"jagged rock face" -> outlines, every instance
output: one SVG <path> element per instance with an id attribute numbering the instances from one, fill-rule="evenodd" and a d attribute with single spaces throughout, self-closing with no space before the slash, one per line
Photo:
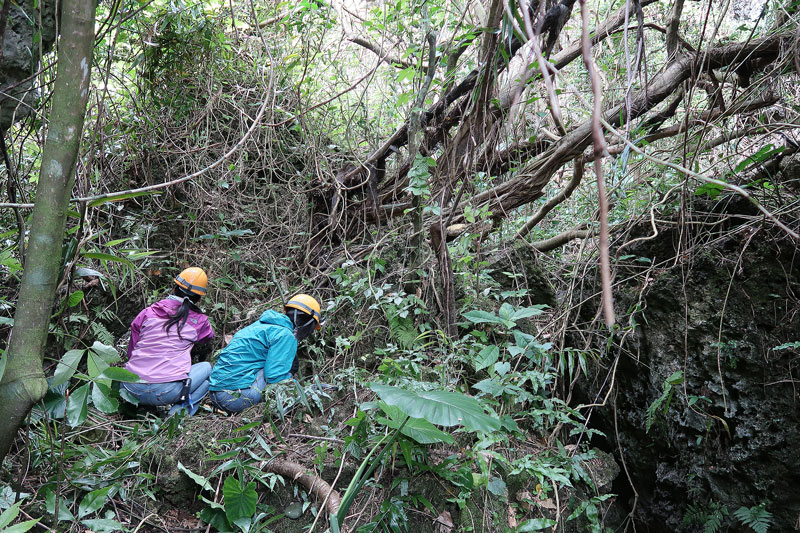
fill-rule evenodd
<path id="1" fill-rule="evenodd" d="M 527 295 L 533 303 L 554 306 L 556 301 L 555 291 L 549 282 L 545 271 L 538 261 L 536 256 L 539 252 L 530 248 L 526 242 L 520 240 L 509 247 L 491 252 L 487 260 L 487 266 L 491 271 L 490 276 L 505 290 L 527 289 Z"/>
<path id="2" fill-rule="evenodd" d="M 0 131 L 5 131 L 13 122 L 29 114 L 35 98 L 33 87 L 33 80 L 26 80 L 32 77 L 39 65 L 40 53 L 47 53 L 52 47 L 56 37 L 55 0 L 40 0 L 38 9 L 34 9 L 34 0 L 21 0 L 17 2 L 10 2 L 7 20 L 0 23 L 6 23 L 0 61 Z"/>
<path id="3" fill-rule="evenodd" d="M 701 531 L 703 526 L 683 524 L 689 504 L 706 511 L 724 504 L 729 512 L 726 524 L 739 530 L 747 529 L 731 515 L 742 506 L 751 507 L 764 503 L 773 516 L 773 531 L 793 531 L 800 515 L 800 387 L 796 377 L 800 348 L 773 349 L 784 344 L 800 341 L 800 278 L 797 249 L 789 239 L 752 228 L 728 228 L 728 234 L 708 239 L 708 244 L 674 261 L 677 233 L 665 233 L 629 253 L 648 258 L 665 268 L 652 270 L 648 278 L 638 277 L 616 290 L 616 308 L 619 313 L 641 302 L 642 311 L 635 314 L 637 327 L 624 341 L 615 378 L 616 400 L 592 415 L 592 426 L 605 432 L 618 461 L 620 448 L 637 495 L 635 519 L 650 532 Z M 648 409 L 664 392 L 664 382 L 676 372 L 681 372 L 685 382 L 675 385 L 671 402 L 662 403 L 647 432 Z M 616 354 L 610 352 L 596 380 L 583 391 L 588 400 L 596 398 Z M 634 495 L 624 476 L 620 476 L 614 489 L 632 504 Z M 617 279 L 627 278 L 633 270 L 617 273 Z"/>

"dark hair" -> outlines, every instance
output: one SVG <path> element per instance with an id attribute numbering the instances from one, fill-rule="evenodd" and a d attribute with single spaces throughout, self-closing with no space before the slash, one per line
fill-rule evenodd
<path id="1" fill-rule="evenodd" d="M 288 315 L 294 327 L 294 335 L 298 342 L 301 341 L 312 334 L 316 328 L 316 320 L 313 316 L 294 308 L 292 308 L 287 310 L 286 314 Z"/>
<path id="2" fill-rule="evenodd" d="M 180 286 L 176 286 L 172 294 L 183 297 L 184 299 L 177 311 L 168 319 L 164 326 L 167 333 L 173 325 L 177 326 L 178 337 L 182 339 L 181 334 L 181 330 L 188 318 L 189 312 L 191 310 L 199 311 L 195 304 L 200 299 L 200 295 L 195 294 Z"/>

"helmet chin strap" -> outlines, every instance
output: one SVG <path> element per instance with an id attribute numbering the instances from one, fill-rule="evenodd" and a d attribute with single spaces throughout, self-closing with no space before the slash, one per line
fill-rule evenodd
<path id="1" fill-rule="evenodd" d="M 312 334 L 316 325 L 314 318 L 296 309 L 292 309 L 291 312 L 290 317 L 294 326 L 294 335 L 297 341 L 300 342 Z M 300 322 L 305 317 L 309 318 L 304 322 Z"/>

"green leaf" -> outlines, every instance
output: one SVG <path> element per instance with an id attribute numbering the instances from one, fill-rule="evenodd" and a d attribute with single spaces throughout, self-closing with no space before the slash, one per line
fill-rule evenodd
<path id="1" fill-rule="evenodd" d="M 102 378 L 108 378 L 114 381 L 133 383 L 143 382 L 135 373 L 120 367 L 109 367 L 104 370 L 100 376 Z"/>
<path id="2" fill-rule="evenodd" d="M 109 365 L 102 360 L 97 354 L 90 350 L 87 357 L 87 372 L 90 378 L 94 380 L 94 379 L 98 378 L 105 369 L 109 368 Z"/>
<path id="3" fill-rule="evenodd" d="M 114 484 L 109 486 L 95 490 L 87 494 L 80 503 L 78 511 L 78 519 L 82 518 L 99 510 L 107 503 L 109 492 L 114 488 Z"/>
<path id="4" fill-rule="evenodd" d="M 183 472 L 199 485 L 202 489 L 212 491 L 214 490 L 207 478 L 193 472 L 187 468 L 179 462 L 177 466 L 178 470 Z"/>
<path id="5" fill-rule="evenodd" d="M 28 531 L 34 527 L 41 519 L 37 518 L 38 519 L 29 520 L 12 526 L 2 530 L 2 533 L 24 533 Z"/>
<path id="6" fill-rule="evenodd" d="M 406 436 L 421 444 L 431 444 L 443 442 L 451 444 L 455 441 L 452 436 L 440 430 L 426 420 L 419 418 L 410 418 L 402 428 L 401 433 Z M 403 423 L 407 415 L 401 411 L 398 407 L 389 405 L 384 402 L 379 402 L 379 406 L 387 415 L 389 419 L 378 417 L 377 421 L 393 429 L 398 429 Z"/>
<path id="7" fill-rule="evenodd" d="M 59 498 L 59 511 L 58 515 L 59 521 L 67 521 L 71 522 L 75 520 L 74 516 L 70 511 L 66 504 L 65 498 Z M 48 514 L 55 515 L 55 494 L 52 490 L 48 489 L 45 495 L 46 510 Z"/>
<path id="8" fill-rule="evenodd" d="M 539 531 L 544 529 L 549 528 L 557 524 L 555 520 L 543 518 L 538 518 L 534 519 L 528 520 L 521 525 L 517 531 L 521 533 L 535 531 Z"/>
<path id="9" fill-rule="evenodd" d="M 244 488 L 238 479 L 232 476 L 228 476 L 223 485 L 224 504 L 226 515 L 229 521 L 234 522 L 242 518 L 249 518 L 253 516 L 256 510 L 256 506 L 258 497 L 255 487 L 255 482 L 249 482 Z"/>
<path id="10" fill-rule="evenodd" d="M 92 389 L 92 401 L 95 407 L 102 412 L 108 414 L 117 412 L 119 405 L 119 401 L 111 397 L 111 391 L 108 385 L 98 382 L 94 382 Z"/>
<path id="11" fill-rule="evenodd" d="M 541 315 L 548 306 L 543 304 L 527 307 L 525 307 L 514 310 L 510 315 L 511 320 L 517 321 L 521 319 Z"/>
<path id="12" fill-rule="evenodd" d="M 69 308 L 74 307 L 80 303 L 84 298 L 84 292 L 79 290 L 74 292 L 69 296 L 67 304 Z"/>
<path id="13" fill-rule="evenodd" d="M 496 476 L 491 478 L 487 486 L 488 490 L 493 494 L 501 498 L 506 498 L 508 494 L 507 488 L 506 484 L 502 478 Z"/>
<path id="14" fill-rule="evenodd" d="M 211 525 L 214 530 L 219 531 L 231 531 L 231 526 L 227 519 L 223 510 L 210 507 L 204 507 L 199 514 L 199 518 L 204 522 Z"/>
<path id="15" fill-rule="evenodd" d="M 677 370 L 671 375 L 667 378 L 666 382 L 670 384 L 671 385 L 677 385 L 682 383 L 683 381 L 683 373 L 681 370 Z"/>
<path id="16" fill-rule="evenodd" d="M 370 387 L 386 403 L 397 407 L 406 414 L 415 418 L 423 418 L 434 424 L 448 427 L 462 425 L 469 431 L 479 431 L 490 432 L 498 430 L 500 426 L 499 421 L 485 413 L 478 402 L 473 398 L 460 393 L 445 391 L 427 391 L 415 392 L 373 382 Z"/>
<path id="17" fill-rule="evenodd" d="M 106 345 L 99 341 L 95 341 L 90 348 L 90 350 L 99 356 L 105 362 L 110 365 L 121 361 L 119 354 L 113 346 Z"/>
<path id="18" fill-rule="evenodd" d="M 505 321 L 503 320 L 493 313 L 481 310 L 475 310 L 464 313 L 462 316 L 468 320 L 473 323 L 490 323 L 494 324 L 505 325 Z"/>
<path id="19" fill-rule="evenodd" d="M 81 424 L 86 418 L 88 410 L 88 399 L 91 383 L 87 383 L 74 391 L 69 397 L 66 410 L 67 414 L 67 422 L 71 427 L 75 427 Z"/>
<path id="20" fill-rule="evenodd" d="M 499 362 L 494 365 L 494 370 L 501 376 L 505 376 L 511 369 L 511 364 L 508 362 Z"/>
<path id="21" fill-rule="evenodd" d="M 717 197 L 725 189 L 722 185 L 715 183 L 705 183 L 697 188 L 694 193 L 697 196 L 705 195 L 712 199 Z M 721 182 L 726 180 L 720 179 Z"/>
<path id="22" fill-rule="evenodd" d="M 500 354 L 499 347 L 495 345 L 490 345 L 483 348 L 475 358 L 474 364 L 476 372 L 493 365 L 499 358 Z"/>
<path id="23" fill-rule="evenodd" d="M 786 349 L 794 350 L 800 348 L 800 341 L 796 341 L 792 342 L 788 342 L 780 345 L 773 348 L 773 351 L 788 350 Z"/>
<path id="24" fill-rule="evenodd" d="M 487 378 L 473 385 L 472 387 L 480 391 L 493 397 L 497 397 L 503 394 L 504 390 L 503 386 L 494 379 L 490 378 Z"/>
<path id="25" fill-rule="evenodd" d="M 8 357 L 6 356 L 5 351 L 1 350 L 0 351 L 0 379 L 1 381 L 6 367 Z"/>
<path id="26" fill-rule="evenodd" d="M 93 207 L 107 203 L 137 197 L 154 194 L 161 194 L 161 191 L 144 191 L 142 192 L 135 192 L 117 195 L 105 198 L 101 198 L 96 200 L 91 201 L 88 205 L 89 207 Z"/>
<path id="27" fill-rule="evenodd" d="M 120 263 L 127 265 L 131 268 L 136 268 L 133 264 L 129 259 L 105 253 L 97 252 L 84 252 L 80 255 L 85 258 L 101 260 L 102 261 L 108 261 Z"/>
<path id="28" fill-rule="evenodd" d="M 782 146 L 776 149 L 773 144 L 767 144 L 760 149 L 754 154 L 745 158 L 734 168 L 733 173 L 738 174 L 748 167 L 762 162 L 784 151 L 786 148 Z"/>
<path id="29" fill-rule="evenodd" d="M 86 350 L 77 349 L 75 350 L 70 350 L 63 355 L 55 370 L 54 377 L 50 384 L 51 388 L 67 382 L 74 374 Z"/>
<path id="30" fill-rule="evenodd" d="M 19 502 L 13 504 L 0 515 L 0 529 L 1 529 L 7 526 L 17 517 L 19 513 L 19 509 L 22 503 L 20 500 Z"/>
<path id="31" fill-rule="evenodd" d="M 81 523 L 95 533 L 112 533 L 116 531 L 120 532 L 125 530 L 124 525 L 117 521 L 112 519 L 90 519 L 88 520 L 83 520 Z"/>

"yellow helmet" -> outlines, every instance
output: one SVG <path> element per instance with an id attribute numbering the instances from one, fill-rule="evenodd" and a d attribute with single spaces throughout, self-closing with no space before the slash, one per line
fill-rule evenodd
<path id="1" fill-rule="evenodd" d="M 286 310 L 290 308 L 297 309 L 313 317 L 316 322 L 315 330 L 320 330 L 324 321 L 324 319 L 321 314 L 321 309 L 320 305 L 316 299 L 306 294 L 298 294 L 293 297 L 285 304 L 284 309 Z"/>
<path id="2" fill-rule="evenodd" d="M 206 294 L 208 279 L 204 270 L 198 267 L 191 267 L 182 271 L 174 280 L 176 284 L 193 293 L 201 296 Z"/>

